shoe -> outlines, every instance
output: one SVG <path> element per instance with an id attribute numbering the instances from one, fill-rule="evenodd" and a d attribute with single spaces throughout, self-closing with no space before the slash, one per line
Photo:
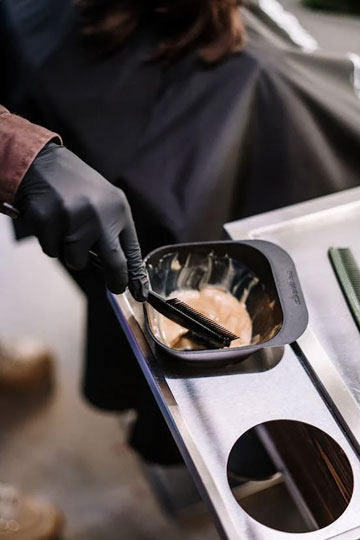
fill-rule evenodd
<path id="1" fill-rule="evenodd" d="M 31 388 L 40 384 L 49 383 L 52 377 L 53 359 L 53 353 L 40 342 L 31 338 L 23 338 L 15 340 L 10 343 L 0 342 L 0 389 L 26 389 Z"/>
<path id="2" fill-rule="evenodd" d="M 55 506 L 48 502 L 28 496 L 22 495 L 17 489 L 10 485 L 0 484 L 0 539 L 13 540 L 53 540 L 58 539 L 62 531 L 64 522 L 63 516 Z"/>

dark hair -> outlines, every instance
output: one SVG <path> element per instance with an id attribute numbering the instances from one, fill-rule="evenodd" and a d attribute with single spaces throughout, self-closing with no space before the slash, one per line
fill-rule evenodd
<path id="1" fill-rule="evenodd" d="M 189 51 L 198 50 L 201 58 L 206 62 L 216 62 L 228 55 L 243 48 L 244 40 L 244 30 L 239 9 L 242 0 L 78 0 L 77 5 L 80 12 L 83 35 L 96 43 L 100 52 L 109 53 L 119 48 L 124 42 L 142 22 L 148 22 L 156 28 L 159 34 L 159 45 L 152 58 L 167 63 Z"/>

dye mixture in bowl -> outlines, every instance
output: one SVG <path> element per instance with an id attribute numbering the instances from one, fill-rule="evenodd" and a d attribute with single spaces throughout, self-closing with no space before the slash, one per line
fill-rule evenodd
<path id="1" fill-rule="evenodd" d="M 231 342 L 231 347 L 237 347 L 249 345 L 252 340 L 252 322 L 245 304 L 247 294 L 240 300 L 225 290 L 217 287 L 208 285 L 198 290 L 177 290 L 170 296 L 176 296 L 177 298 L 232 332 L 236 334 L 240 338 Z M 202 346 L 194 342 L 186 336 L 188 330 L 173 322 L 159 314 L 159 328 L 160 338 L 163 343 L 169 347 L 179 350 L 191 350 L 202 349 Z"/>

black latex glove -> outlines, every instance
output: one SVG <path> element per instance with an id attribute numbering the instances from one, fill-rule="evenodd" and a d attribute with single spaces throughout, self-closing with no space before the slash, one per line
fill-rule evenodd
<path id="1" fill-rule="evenodd" d="M 44 252 L 51 257 L 63 256 L 67 265 L 76 270 L 85 268 L 89 261 L 89 250 L 95 251 L 100 257 L 109 289 L 115 293 L 122 293 L 128 283 L 131 292 L 138 301 L 146 300 L 149 287 L 133 220 L 128 202 L 124 193 L 105 179 L 66 148 L 50 142 L 44 148 L 36 158 L 19 186 L 15 202 L 16 207 L 20 210 L 23 220 L 28 223 L 39 241 Z"/>

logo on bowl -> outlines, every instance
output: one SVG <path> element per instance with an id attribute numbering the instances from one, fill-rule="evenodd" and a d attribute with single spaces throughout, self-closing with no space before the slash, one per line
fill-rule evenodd
<path id="1" fill-rule="evenodd" d="M 291 297 L 294 301 L 297 304 L 301 304 L 300 298 L 298 292 L 295 281 L 293 271 L 289 270 L 288 273 L 288 281 L 291 292 Z"/>

